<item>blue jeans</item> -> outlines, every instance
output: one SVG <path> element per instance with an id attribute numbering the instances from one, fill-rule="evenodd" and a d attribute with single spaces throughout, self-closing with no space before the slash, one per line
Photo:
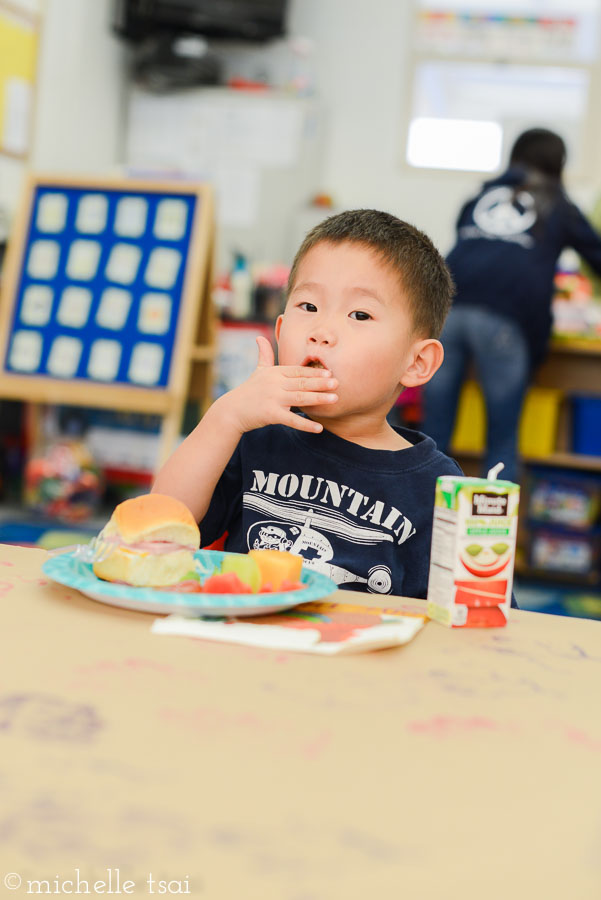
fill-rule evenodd
<path id="1" fill-rule="evenodd" d="M 444 362 L 424 390 L 425 412 L 424 431 L 433 438 L 442 452 L 448 452 L 456 415 L 460 391 L 468 364 L 472 359 L 484 394 L 487 420 L 487 436 L 483 475 L 499 461 L 505 464 L 499 477 L 513 481 L 518 481 L 518 427 L 523 400 L 529 383 L 529 350 L 524 336 L 518 324 L 485 308 L 465 305 L 452 307 L 441 336 L 445 352 Z"/>

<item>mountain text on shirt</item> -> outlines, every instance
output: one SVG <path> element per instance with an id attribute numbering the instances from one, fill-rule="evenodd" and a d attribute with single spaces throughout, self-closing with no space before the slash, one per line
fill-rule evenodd
<path id="1" fill-rule="evenodd" d="M 353 488 L 322 477 L 309 474 L 297 475 L 293 473 L 282 474 L 273 472 L 266 473 L 261 470 L 253 469 L 253 483 L 250 491 L 288 499 L 299 498 L 311 503 L 316 502 L 342 510 L 348 514 L 388 530 L 398 538 L 397 543 L 402 544 L 416 533 L 413 523 L 397 508 L 380 500 L 374 500 Z"/>

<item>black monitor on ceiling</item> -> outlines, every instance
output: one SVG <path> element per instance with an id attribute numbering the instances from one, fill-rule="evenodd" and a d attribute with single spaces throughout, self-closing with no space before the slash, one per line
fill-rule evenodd
<path id="1" fill-rule="evenodd" d="M 151 36 L 167 33 L 194 33 L 209 38 L 241 41 L 260 42 L 284 35 L 287 0 L 114 0 L 113 15 L 113 27 L 117 34 L 129 40 L 139 41 Z"/>

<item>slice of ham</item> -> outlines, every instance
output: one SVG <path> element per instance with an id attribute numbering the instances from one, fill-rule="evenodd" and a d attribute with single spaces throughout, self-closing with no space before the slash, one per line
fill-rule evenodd
<path id="1" fill-rule="evenodd" d="M 123 547 L 136 552 L 145 552 L 154 555 L 162 555 L 182 550 L 193 552 L 198 549 L 196 546 L 188 545 L 165 541 L 142 541 L 134 543 L 127 543 L 117 536 L 111 536 L 105 537 L 101 534 L 98 540 L 108 543 Z"/>

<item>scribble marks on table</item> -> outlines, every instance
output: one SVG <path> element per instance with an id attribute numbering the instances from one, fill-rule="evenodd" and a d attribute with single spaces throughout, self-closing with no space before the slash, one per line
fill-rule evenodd
<path id="1" fill-rule="evenodd" d="M 34 790 L 28 795 L 14 793 L 3 805 L 0 815 L 0 842 L 5 851 L 8 847 L 17 854 L 30 857 L 38 863 L 49 863 L 64 853 L 91 866 L 106 865 L 106 859 L 114 866 L 127 866 L 156 864 L 163 854 L 167 858 L 179 852 L 191 851 L 197 844 L 194 823 L 187 817 L 176 812 L 152 806 L 152 798 L 139 804 L 126 801 L 121 807 L 122 795 L 107 795 L 103 800 L 107 805 L 102 805 L 97 794 L 65 789 L 60 796 L 50 787 L 44 790 Z M 135 879 L 134 870 L 127 876 Z"/>
<path id="2" fill-rule="evenodd" d="M 80 743 L 91 743 L 103 727 L 103 722 L 94 708 L 90 705 L 72 702 L 50 694 L 32 692 L 14 694 L 0 695 L 0 735 L 10 734 L 35 740 Z"/>

